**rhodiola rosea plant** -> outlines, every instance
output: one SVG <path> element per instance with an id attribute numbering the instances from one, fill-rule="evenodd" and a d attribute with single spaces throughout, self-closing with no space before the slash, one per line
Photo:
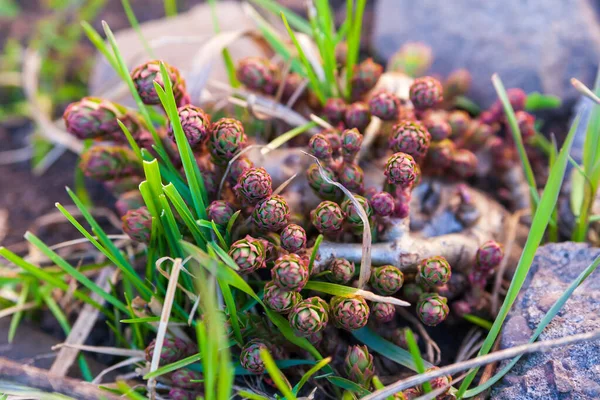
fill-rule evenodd
<path id="1" fill-rule="evenodd" d="M 527 140 L 535 136 L 534 116 L 525 111 L 526 94 L 517 89 L 477 116 L 458 106 L 469 85 L 468 72 L 460 70 L 443 80 L 429 75 L 412 79 L 399 71 L 412 72 L 427 63 L 426 51 L 417 45 L 407 46 L 393 59 L 387 72 L 371 58 L 358 62 L 363 0 L 351 9 L 344 28 L 335 29 L 327 2 L 317 1 L 309 10 L 310 26 L 322 64 L 311 64 L 287 20 L 298 30 L 303 21 L 283 16 L 292 42 L 265 35 L 274 47 L 288 52 L 284 64 L 256 56 L 238 61 L 232 85 L 258 98 L 264 109 L 276 104 L 305 119 L 305 125 L 266 132 L 251 131 L 252 113 L 230 108 L 221 117 L 195 104 L 177 67 L 155 59 L 128 70 L 108 27 L 104 25 L 111 48 L 101 45 L 95 32 L 87 30 L 129 88 L 138 108 L 134 110 L 106 99 L 87 97 L 70 105 L 63 115 L 68 132 L 87 143 L 79 165 L 86 176 L 102 182 L 115 196 L 123 230 L 133 244 L 128 254 L 115 244 L 74 192 L 68 191 L 90 229 L 80 223 L 63 205 L 57 207 L 119 273 L 108 292 L 82 272 L 99 268 L 63 258 L 30 232 L 25 237 L 63 272 L 52 275 L 3 248 L 1 254 L 49 289 L 68 290 L 67 276 L 79 282 L 73 297 L 103 311 L 119 346 L 143 351 L 143 359 L 136 362 L 148 396 L 178 399 L 247 397 L 257 398 L 305 396 L 347 398 L 367 396 L 401 370 L 432 371 L 440 360 L 439 350 L 425 329 L 452 329 L 463 316 L 484 325 L 491 314 L 486 286 L 505 256 L 502 241 L 506 211 L 493 197 L 507 205 L 529 200 L 529 190 L 512 174 L 521 148 L 536 153 Z M 395 398 L 416 398 L 434 389 L 441 400 L 456 397 L 450 376 L 443 376 L 395 394 Z M 492 180 L 500 189 L 490 197 L 473 186 Z M 503 113 L 507 103 L 515 112 L 518 138 Z M 410 328 L 417 330 L 428 360 L 422 360 Z"/>

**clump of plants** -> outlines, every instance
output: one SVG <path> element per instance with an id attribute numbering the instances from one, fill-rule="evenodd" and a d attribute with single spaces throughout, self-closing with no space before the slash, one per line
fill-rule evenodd
<path id="1" fill-rule="evenodd" d="M 1 255 L 22 268 L 34 284 L 66 291 L 68 276 L 80 283 L 73 293 L 76 299 L 104 312 L 117 346 L 144 351 L 145 361 L 137 362 L 148 395 L 174 399 L 229 398 L 232 393 L 251 399 L 307 397 L 361 398 L 391 382 L 389 377 L 406 371 L 431 372 L 440 361 L 439 349 L 427 332 L 454 328 L 464 319 L 490 328 L 489 282 L 503 261 L 502 222 L 506 212 L 494 199 L 510 206 L 521 203 L 523 179 L 511 179 L 521 150 L 535 154 L 536 119 L 526 111 L 527 95 L 513 88 L 489 109 L 479 113 L 464 97 L 471 83 L 468 72 L 460 69 L 443 80 L 430 76 L 419 76 L 428 63 L 428 52 L 417 45 L 406 46 L 393 58 L 387 71 L 370 57 L 359 63 L 360 26 L 364 1 L 351 8 L 344 29 L 335 30 L 327 2 L 317 1 L 309 10 L 309 24 L 322 64 L 311 64 L 287 21 L 299 30 L 308 28 L 288 11 L 282 15 L 292 43 L 265 33 L 267 40 L 284 55 L 285 64 L 255 57 L 239 60 L 230 74 L 232 88 L 256 96 L 265 109 L 276 105 L 307 122 L 303 125 L 256 132 L 252 112 L 231 106 L 220 116 L 194 103 L 177 68 L 157 59 L 128 70 L 107 25 L 110 48 L 98 41 L 97 32 L 87 31 L 131 90 L 137 110 L 103 99 L 87 97 L 68 106 L 64 114 L 66 130 L 87 144 L 79 165 L 86 177 L 103 182 L 116 199 L 115 206 L 132 251 L 127 254 L 112 241 L 75 193 L 68 191 L 90 228 L 85 227 L 62 204 L 57 207 L 119 274 L 120 279 L 106 291 L 80 271 L 99 268 L 91 265 L 76 266 L 29 232 L 25 237 L 61 271 L 52 275 L 3 248 Z M 451 376 L 444 375 L 394 394 L 399 399 L 416 398 L 434 390 L 438 399 L 457 398 Z M 423 233 L 442 207 L 455 227 L 435 236 Z M 289 154 L 300 156 L 302 167 L 289 179 L 283 174 Z M 448 187 L 449 201 L 434 192 L 420 193 L 419 187 Z M 491 180 L 498 189 L 488 196 L 476 188 L 487 189 Z M 428 355 L 422 360 L 418 342 Z M 102 303 L 91 299 L 91 293 L 100 296 Z M 534 205 L 544 200 L 532 195 Z"/>

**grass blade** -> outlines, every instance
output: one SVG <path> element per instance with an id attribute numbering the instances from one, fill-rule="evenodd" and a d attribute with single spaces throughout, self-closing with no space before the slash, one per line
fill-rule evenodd
<path id="1" fill-rule="evenodd" d="M 421 374 L 425 372 L 424 362 L 421 356 L 419 348 L 412 332 L 409 328 L 406 332 L 406 338 L 407 344 L 415 365 L 417 374 Z M 429 382 L 425 382 L 422 386 L 425 393 L 431 392 L 431 385 Z"/>
<path id="2" fill-rule="evenodd" d="M 260 351 L 260 356 L 264 363 L 267 371 L 269 375 L 281 393 L 285 396 L 286 400 L 295 400 L 297 399 L 291 389 L 287 380 L 283 374 L 276 365 L 274 360 L 267 349 L 263 348 Z"/>
<path id="3" fill-rule="evenodd" d="M 301 378 L 299 382 L 294 386 L 293 391 L 294 394 L 297 394 L 313 375 L 331 362 L 331 357 L 327 357 L 319 362 L 305 373 Z"/>
<path id="4" fill-rule="evenodd" d="M 11 343 L 14 339 L 18 326 L 23 316 L 23 310 L 15 312 L 11 320 L 8 335 L 8 342 Z M 30 282 L 26 280 L 23 283 L 19 297 L 16 305 L 22 307 L 26 302 L 29 292 L 30 286 Z"/>
<path id="5" fill-rule="evenodd" d="M 573 123 L 568 135 L 552 168 L 533 219 L 528 237 L 503 304 L 479 352 L 479 356 L 487 354 L 491 349 L 499 334 L 503 324 L 526 278 L 537 250 L 542 240 L 553 213 L 564 177 L 570 151 L 580 118 L 578 115 Z M 475 377 L 478 368 L 475 368 L 464 380 L 459 389 L 457 397 L 461 398 Z"/>
<path id="6" fill-rule="evenodd" d="M 280 15 L 283 14 L 292 26 L 299 31 L 308 35 L 312 37 L 312 30 L 310 25 L 308 21 L 299 15 L 290 10 L 289 8 L 282 6 L 275 1 L 271 0 L 249 0 L 253 3 L 276 15 Z"/>
<path id="7" fill-rule="evenodd" d="M 164 0 L 164 4 L 165 16 L 168 17 L 173 17 L 177 15 L 177 4 L 176 0 Z"/>
<path id="8" fill-rule="evenodd" d="M 144 47 L 149 56 L 154 59 L 156 57 L 152 49 L 149 45 L 144 36 L 141 30 L 139 23 L 131 6 L 129 0 L 120 0 L 123 7 L 124 11 L 131 26 L 139 37 L 140 41 Z"/>
<path id="9" fill-rule="evenodd" d="M 349 101 L 351 96 L 351 84 L 355 66 L 358 60 L 360 48 L 362 25 L 366 0 L 357 0 L 356 4 L 356 8 L 352 7 L 353 0 L 347 0 L 347 19 L 350 23 L 347 42 L 348 46 L 346 64 L 346 97 Z"/>

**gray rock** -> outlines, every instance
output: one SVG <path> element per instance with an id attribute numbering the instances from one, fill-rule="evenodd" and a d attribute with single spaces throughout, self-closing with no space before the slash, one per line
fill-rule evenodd
<path id="1" fill-rule="evenodd" d="M 600 341 L 595 341 L 555 349 L 546 353 L 538 353 L 523 357 L 505 377 L 493 388 L 491 399 L 498 400 L 573 399 L 600 399 Z M 512 347 L 526 342 L 549 309 L 569 285 L 600 253 L 600 249 L 588 246 L 587 244 L 566 243 L 552 244 L 541 247 L 537 253 L 527 280 L 508 318 L 501 339 L 502 348 Z M 539 341 L 549 340 L 585 332 L 600 330 L 600 271 L 594 271 L 573 294 L 558 314 L 540 336 Z"/>
<path id="2" fill-rule="evenodd" d="M 526 92 L 537 91 L 558 95 L 565 100 L 565 110 L 570 108 L 577 98 L 577 93 L 568 82 L 571 77 L 576 77 L 588 85 L 592 85 L 600 56 L 600 28 L 598 24 L 598 2 L 593 0 L 574 0 L 549 2 L 541 0 L 517 0 L 495 1 L 460 0 L 449 1 L 427 0 L 379 0 L 375 10 L 373 40 L 374 49 L 382 56 L 388 58 L 406 41 L 421 41 L 431 46 L 435 58 L 431 72 L 445 76 L 455 68 L 468 68 L 473 75 L 474 86 L 469 96 L 487 106 L 497 97 L 489 79 L 494 72 L 498 72 L 506 87 L 522 87 Z"/>

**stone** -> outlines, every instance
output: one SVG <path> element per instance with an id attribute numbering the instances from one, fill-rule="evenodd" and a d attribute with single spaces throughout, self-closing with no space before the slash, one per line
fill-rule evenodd
<path id="1" fill-rule="evenodd" d="M 600 399 L 600 341 L 590 341 L 552 350 L 545 353 L 536 353 L 523 357 L 492 390 L 491 400 L 579 399 Z M 538 250 L 527 279 L 507 319 L 501 338 L 501 348 L 507 348 L 526 343 L 548 310 L 570 284 L 600 253 L 600 248 L 592 248 L 588 244 L 565 242 L 565 243 L 545 245 Z M 600 271 L 594 271 L 572 295 L 559 313 L 546 328 L 540 336 L 539 341 L 549 340 L 581 333 L 600 330 Z M 501 363 L 497 369 L 501 369 L 505 364 Z"/>
<path id="2" fill-rule="evenodd" d="M 536 91 L 556 95 L 564 99 L 563 110 L 570 110 L 578 97 L 577 93 L 568 80 L 574 76 L 589 86 L 593 85 L 600 55 L 600 26 L 598 22 L 599 5 L 595 0 L 575 0 L 549 3 L 542 0 L 516 0 L 494 1 L 458 0 L 451 1 L 425 0 L 379 0 L 376 5 L 373 27 L 372 44 L 378 54 L 387 59 L 407 41 L 423 42 L 432 47 L 434 59 L 431 72 L 444 77 L 457 68 L 466 68 L 473 74 L 473 86 L 468 96 L 486 107 L 495 100 L 496 94 L 490 81 L 491 75 L 498 72 L 506 87 L 519 87 L 528 92 Z"/>

